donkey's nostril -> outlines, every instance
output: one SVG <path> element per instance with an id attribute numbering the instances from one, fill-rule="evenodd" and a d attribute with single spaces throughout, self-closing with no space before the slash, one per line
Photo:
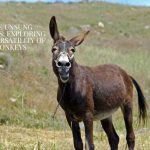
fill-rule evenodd
<path id="1" fill-rule="evenodd" d="M 65 67 L 70 68 L 71 67 L 71 63 L 69 62 L 64 62 L 58 61 L 57 63 L 56 61 L 56 66 L 59 67 Z"/>
<path id="2" fill-rule="evenodd" d="M 64 65 L 60 62 L 57 63 L 58 67 L 60 67 Z"/>
<path id="3" fill-rule="evenodd" d="M 69 62 L 67 62 L 66 65 L 66 67 L 70 67 L 71 63 Z"/>

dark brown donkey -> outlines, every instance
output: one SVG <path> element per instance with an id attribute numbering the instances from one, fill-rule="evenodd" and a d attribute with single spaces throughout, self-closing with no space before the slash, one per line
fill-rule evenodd
<path id="1" fill-rule="evenodd" d="M 133 85 L 135 86 L 138 94 L 139 115 L 140 121 L 141 119 L 145 122 L 147 117 L 146 104 L 142 91 L 135 79 L 129 75 L 122 69 L 116 65 L 108 64 L 101 65 L 94 67 L 90 67 L 82 66 L 77 64 L 74 58 L 75 47 L 81 44 L 88 33 L 88 32 L 75 37 L 70 40 L 66 40 L 64 37 L 59 34 L 56 22 L 54 15 L 50 21 L 49 27 L 51 36 L 54 40 L 54 44 L 52 47 L 53 58 L 52 61 L 53 70 L 56 75 L 58 79 L 58 88 L 57 99 L 60 105 L 65 112 L 68 123 L 72 131 L 74 143 L 75 150 L 83 150 L 83 145 L 80 131 L 79 122 L 83 121 L 85 128 L 86 145 L 86 149 L 90 150 L 94 150 L 93 133 L 93 120 L 100 120 L 103 128 L 107 135 L 111 150 L 117 150 L 118 148 L 119 138 L 114 128 L 112 121 L 112 114 L 120 107 L 122 111 L 124 118 L 127 133 L 126 137 L 129 150 L 133 150 L 135 143 L 135 136 L 133 131 L 132 122 L 133 90 Z"/>

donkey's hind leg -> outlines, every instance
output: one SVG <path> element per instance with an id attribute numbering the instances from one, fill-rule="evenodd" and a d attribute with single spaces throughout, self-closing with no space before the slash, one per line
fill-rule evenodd
<path id="1" fill-rule="evenodd" d="M 111 117 L 109 118 L 108 118 L 101 120 L 101 123 L 103 128 L 107 135 L 110 147 L 111 147 L 111 150 L 118 150 L 119 138 L 119 137 L 116 132 L 112 122 L 112 117 Z"/>
<path id="2" fill-rule="evenodd" d="M 135 142 L 135 137 L 132 124 L 133 120 L 132 111 L 132 101 L 129 102 L 129 100 L 127 103 L 122 106 L 122 110 L 124 117 L 125 124 L 126 128 L 126 132 L 127 132 L 126 138 L 129 150 L 134 150 Z"/>

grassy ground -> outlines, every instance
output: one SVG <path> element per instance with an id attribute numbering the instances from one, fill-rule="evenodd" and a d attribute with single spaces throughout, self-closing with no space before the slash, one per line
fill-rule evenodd
<path id="1" fill-rule="evenodd" d="M 54 131 L 50 131 L 45 129 L 31 129 L 9 126 L 0 126 L 1 137 L 0 138 L 0 149 L 17 150 L 60 150 L 58 149 L 67 150 L 73 150 L 72 140 L 72 136 L 70 132 L 67 130 L 57 131 L 59 130 Z M 150 145 L 149 141 L 150 139 L 150 130 L 142 129 L 144 130 L 137 130 L 136 133 L 136 144 L 137 142 L 135 149 L 138 150 L 148 150 Z M 94 138 L 96 149 L 108 150 L 109 148 L 107 138 L 105 134 L 102 130 L 98 130 L 100 131 L 94 133 Z M 125 135 L 123 131 L 119 132 L 120 140 L 119 149 L 122 150 L 126 148 L 126 146 Z M 84 135 L 82 131 L 82 136 L 84 140 Z"/>
<path id="2" fill-rule="evenodd" d="M 60 108 L 57 115 L 57 120 L 53 123 L 51 116 L 56 106 L 56 101 L 57 81 L 52 71 L 51 62 L 51 53 L 50 49 L 52 44 L 49 34 L 48 27 L 49 20 L 52 15 L 56 15 L 59 28 L 62 34 L 69 38 L 78 33 L 70 33 L 69 28 L 73 27 L 82 32 L 82 25 L 90 25 L 91 32 L 84 43 L 79 47 L 78 47 L 75 55 L 76 61 L 83 65 L 93 66 L 98 64 L 111 63 L 118 64 L 137 79 L 142 88 L 149 105 L 150 93 L 150 68 L 149 70 L 150 62 L 150 41 L 149 43 L 150 35 L 149 29 L 150 12 L 150 8 L 145 8 L 131 7 L 101 3 L 94 3 L 88 4 L 84 3 L 76 4 L 43 4 L 39 3 L 35 4 L 15 3 L 0 3 L 0 20 L 1 24 L 30 24 L 40 26 L 40 29 L 46 32 L 46 39 L 45 43 L 40 45 L 35 43 L 28 46 L 28 50 L 24 52 L 18 51 L 2 51 L 11 56 L 14 60 L 10 68 L 5 70 L 0 70 L 0 150 L 3 149 L 52 149 L 60 149 L 68 147 L 68 150 L 72 149 L 72 139 L 62 111 Z M 150 121 L 148 121 L 147 126 L 139 128 L 137 126 L 137 102 L 136 91 L 135 93 L 134 126 L 137 140 L 136 143 L 136 149 L 141 150 L 148 150 L 150 145 L 148 144 L 150 132 Z M 124 123 L 120 111 L 114 115 L 114 122 L 121 139 L 120 149 L 125 149 L 125 132 Z M 96 149 L 108 149 L 108 145 L 106 137 L 98 123 L 95 123 L 95 137 Z M 98 22 L 102 22 L 104 24 L 104 28 L 98 26 Z M 54 141 L 53 133 L 53 129 L 55 129 L 56 134 L 56 138 Z M 11 100 L 15 98 L 15 102 Z"/>

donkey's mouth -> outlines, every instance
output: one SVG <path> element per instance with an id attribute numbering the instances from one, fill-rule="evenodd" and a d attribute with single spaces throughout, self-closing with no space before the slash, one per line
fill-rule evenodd
<path id="1" fill-rule="evenodd" d="M 69 73 L 64 75 L 58 75 L 60 76 L 60 80 L 64 83 L 68 82 L 69 78 Z"/>
<path id="2" fill-rule="evenodd" d="M 59 67 L 58 69 L 60 80 L 64 83 L 66 83 L 69 79 L 69 68 L 65 67 Z"/>

